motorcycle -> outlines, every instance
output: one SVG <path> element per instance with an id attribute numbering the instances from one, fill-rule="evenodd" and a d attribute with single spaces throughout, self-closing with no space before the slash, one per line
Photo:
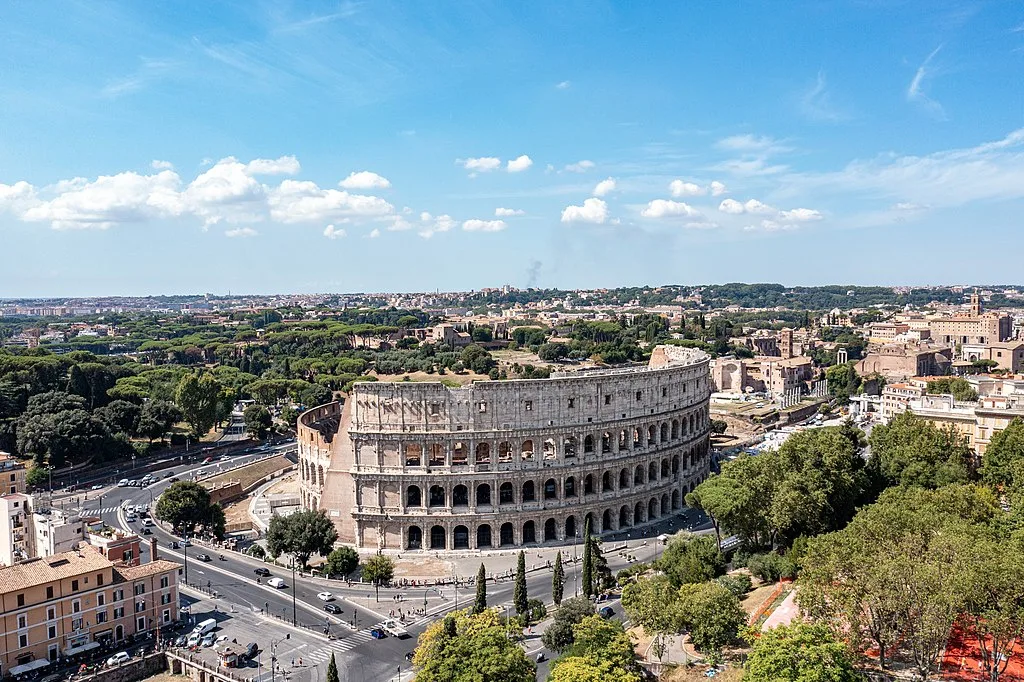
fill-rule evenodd
<path id="1" fill-rule="evenodd" d="M 227 558 L 222 554 L 221 554 L 217 557 L 222 561 L 227 561 Z"/>

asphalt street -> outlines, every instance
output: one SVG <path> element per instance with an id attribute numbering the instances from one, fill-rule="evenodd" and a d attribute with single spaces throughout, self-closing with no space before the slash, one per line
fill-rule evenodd
<path id="1" fill-rule="evenodd" d="M 292 626 L 293 616 L 304 637 L 314 637 L 322 643 L 321 655 L 309 659 L 325 668 L 330 651 L 336 654 L 343 680 L 394 680 L 412 677 L 406 655 L 414 649 L 417 636 L 436 618 L 473 600 L 475 589 L 471 586 L 455 589 L 453 585 L 438 588 L 381 588 L 378 602 L 373 600 L 372 586 L 295 575 L 289 569 L 259 561 L 242 554 L 196 544 L 186 549 L 170 550 L 170 543 L 178 539 L 157 526 L 152 527 L 152 535 L 142 535 L 142 522 L 127 523 L 122 506 L 152 504 L 170 483 L 170 475 L 184 480 L 201 468 L 211 471 L 248 462 L 295 448 L 292 443 L 252 453 L 225 457 L 210 463 L 179 463 L 154 474 L 158 480 L 147 488 L 113 487 L 89 492 L 89 500 L 79 500 L 80 508 L 98 512 L 107 524 L 139 533 L 143 540 L 143 561 L 149 561 L 148 538 L 157 538 L 159 555 L 187 565 L 187 582 L 211 596 L 215 606 L 228 612 L 244 610 L 267 623 L 267 640 L 283 637 L 285 632 L 301 632 Z M 614 572 L 635 561 L 651 561 L 660 547 L 654 537 L 661 532 L 673 532 L 684 526 L 679 516 L 663 518 L 658 524 L 634 530 L 628 536 L 606 538 L 606 558 Z M 402 608 L 405 612 L 422 606 L 426 597 L 426 615 L 406 625 L 410 637 L 373 640 L 368 631 L 387 617 L 392 608 Z M 551 604 L 551 570 L 543 569 L 527 574 L 528 594 Z M 492 606 L 511 608 L 513 580 L 488 583 L 488 602 Z M 257 583 L 254 569 L 264 567 L 285 581 L 286 588 L 276 589 L 266 585 L 266 576 Z M 549 660 L 554 654 L 541 648 L 538 631 L 524 640 L 524 647 L 533 660 L 542 651 Z M 565 597 L 573 596 L 578 586 L 578 564 L 566 565 Z M 327 614 L 317 592 L 330 591 L 343 612 L 338 615 Z M 320 672 L 315 665 L 293 672 L 292 680 L 317 682 Z M 211 555 L 212 561 L 199 561 L 196 556 L 203 553 Z M 700 522 L 698 532 L 709 532 L 708 524 Z M 609 551 L 627 544 L 627 551 Z M 615 608 L 617 617 L 622 617 L 621 608 Z M 395 602 L 396 595 L 401 595 L 403 602 Z M 571 546 L 563 554 L 571 556 Z M 480 560 L 489 563 L 485 554 Z"/>

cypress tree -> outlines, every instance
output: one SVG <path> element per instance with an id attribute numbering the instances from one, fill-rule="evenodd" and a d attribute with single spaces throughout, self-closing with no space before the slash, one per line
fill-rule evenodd
<path id="1" fill-rule="evenodd" d="M 481 562 L 476 578 L 476 593 L 475 602 L 473 610 L 474 613 L 482 613 L 487 607 L 486 575 L 485 566 Z"/>
<path id="2" fill-rule="evenodd" d="M 553 601 L 556 606 L 559 606 L 562 600 L 564 583 L 564 571 L 562 563 L 562 556 L 560 550 L 556 555 L 552 580 L 552 591 Z"/>
<path id="3" fill-rule="evenodd" d="M 332 651 L 327 671 L 327 678 L 326 682 L 339 682 L 339 675 L 334 653 Z"/>
<path id="4" fill-rule="evenodd" d="M 518 557 L 514 588 L 513 601 L 518 615 L 525 615 L 528 609 L 528 600 L 526 579 L 525 556 L 524 552 L 520 551 Z"/>
<path id="5" fill-rule="evenodd" d="M 590 517 L 587 515 L 585 523 L 583 543 L 584 543 L 582 573 L 582 587 L 584 596 L 589 597 L 593 595 L 593 567 L 592 546 L 590 541 L 591 535 L 591 526 Z"/>

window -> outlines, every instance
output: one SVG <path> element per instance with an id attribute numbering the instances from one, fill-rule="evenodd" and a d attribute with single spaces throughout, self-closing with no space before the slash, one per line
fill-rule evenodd
<path id="1" fill-rule="evenodd" d="M 567 407 L 570 408 L 574 408 L 575 404 L 575 399 L 573 398 L 569 398 L 567 403 Z"/>
<path id="2" fill-rule="evenodd" d="M 27 634 L 19 634 L 19 647 L 24 648 L 28 646 L 28 639 Z"/>
<path id="3" fill-rule="evenodd" d="M 667 397 L 667 392 L 668 394 L 667 387 L 662 387 L 662 391 L 661 393 L 662 397 Z"/>
<path id="4" fill-rule="evenodd" d="M 72 612 L 75 613 L 79 613 L 81 610 L 81 602 L 78 600 L 74 600 L 72 603 Z"/>
<path id="5" fill-rule="evenodd" d="M 163 588 L 167 588 L 169 585 L 169 579 L 167 576 L 163 576 L 160 581 L 160 587 Z"/>
<path id="6" fill-rule="evenodd" d="M 23 593 L 17 595 L 17 606 L 22 608 L 25 604 L 25 596 Z"/>
<path id="7" fill-rule="evenodd" d="M 641 401 L 642 399 L 642 391 L 636 391 L 635 398 L 636 396 L 636 401 Z"/>
<path id="8" fill-rule="evenodd" d="M 134 586 L 134 595 L 140 595 L 145 593 L 145 583 L 139 583 Z"/>
<path id="9" fill-rule="evenodd" d="M 77 631 L 82 629 L 83 625 L 83 618 L 73 618 L 72 621 L 72 629 Z"/>
<path id="10" fill-rule="evenodd" d="M 610 394 L 606 394 L 605 396 L 604 394 L 604 404 L 606 405 L 610 405 L 611 403 L 612 396 Z"/>
<path id="11" fill-rule="evenodd" d="M 97 574 L 97 585 L 101 587 L 104 583 L 104 578 L 103 574 Z"/>
<path id="12" fill-rule="evenodd" d="M 169 594 L 165 594 L 161 595 L 161 602 L 160 602 L 162 605 L 171 603 L 171 595 Z"/>
<path id="13" fill-rule="evenodd" d="M 144 600 L 142 601 L 136 602 L 135 607 L 135 612 L 138 613 L 145 611 L 146 606 Z"/>
<path id="14" fill-rule="evenodd" d="M 48 600 L 54 598 L 54 591 L 52 586 L 47 586 L 46 591 L 46 597 Z"/>
<path id="15" fill-rule="evenodd" d="M 124 599 L 124 594 L 123 589 L 118 589 L 113 592 L 112 597 L 114 601 L 119 601 Z"/>
<path id="16" fill-rule="evenodd" d="M 124 617 L 124 607 L 118 607 L 113 610 L 113 616 L 116 620 Z"/>
<path id="17" fill-rule="evenodd" d="M 439 404 L 435 403 L 431 403 L 430 408 L 430 414 L 433 416 L 437 416 L 439 413 Z"/>
<path id="18" fill-rule="evenodd" d="M 145 626 L 145 617 L 138 617 L 137 620 L 137 631 L 143 631 L 146 629 Z"/>
<path id="19" fill-rule="evenodd" d="M 486 413 L 487 411 L 487 403 L 485 402 L 480 402 L 478 405 L 478 411 L 481 413 Z"/>
<path id="20" fill-rule="evenodd" d="M 526 400 L 524 404 L 524 407 L 525 411 L 532 411 L 533 409 L 533 401 L 531 400 Z"/>
<path id="21" fill-rule="evenodd" d="M 27 619 L 26 615 L 22 614 L 17 616 L 18 626 L 19 629 L 26 628 L 27 626 Z"/>
<path id="22" fill-rule="evenodd" d="M 55 607 L 49 607 L 47 610 L 47 620 L 54 620 L 56 617 Z"/>
<path id="23" fill-rule="evenodd" d="M 79 589 L 79 584 L 78 580 L 72 580 L 72 585 L 71 587 L 72 591 L 78 591 Z"/>
<path id="24" fill-rule="evenodd" d="M 101 623 L 106 622 L 107 618 L 107 614 L 106 610 L 96 612 L 96 622 L 97 624 Z"/>
<path id="25" fill-rule="evenodd" d="M 164 609 L 162 614 L 163 622 L 166 623 L 170 622 L 170 610 L 166 609 Z"/>
<path id="26" fill-rule="evenodd" d="M 101 606 L 105 605 L 105 595 L 102 593 L 98 593 L 97 596 L 97 606 Z"/>
<path id="27" fill-rule="evenodd" d="M 55 639 L 57 636 L 57 630 L 55 625 L 49 625 L 47 632 L 48 639 Z"/>

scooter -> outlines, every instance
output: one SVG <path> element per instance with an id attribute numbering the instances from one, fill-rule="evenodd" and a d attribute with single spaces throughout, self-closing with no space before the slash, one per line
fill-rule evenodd
<path id="1" fill-rule="evenodd" d="M 227 561 L 227 558 L 222 554 L 221 554 L 217 557 L 222 561 Z"/>

